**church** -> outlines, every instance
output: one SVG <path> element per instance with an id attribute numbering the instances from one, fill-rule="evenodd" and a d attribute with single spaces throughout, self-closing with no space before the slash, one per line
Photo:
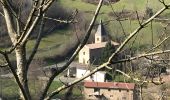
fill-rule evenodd
<path id="1" fill-rule="evenodd" d="M 90 64 L 96 65 L 98 61 L 101 56 L 101 55 L 103 48 L 105 48 L 106 45 L 109 40 L 110 42 L 109 35 L 106 30 L 103 24 L 102 20 L 100 20 L 100 22 L 98 26 L 97 30 L 95 34 L 95 42 L 90 44 L 86 44 L 81 50 L 79 53 L 79 63 L 87 65 L 92 65 Z M 119 43 L 111 41 L 111 42 L 113 46 L 118 46 L 119 44 Z"/>

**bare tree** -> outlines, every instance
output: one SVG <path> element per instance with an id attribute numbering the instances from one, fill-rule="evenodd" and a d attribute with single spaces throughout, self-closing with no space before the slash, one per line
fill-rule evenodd
<path id="1" fill-rule="evenodd" d="M 0 12 L 3 17 L 4 17 L 9 37 L 10 37 L 12 44 L 11 48 L 8 50 L 0 51 L 0 54 L 3 55 L 4 60 L 5 58 L 4 64 L 0 65 L 0 67 L 9 67 L 20 89 L 20 97 L 24 100 L 30 100 L 32 99 L 30 93 L 28 83 L 28 72 L 30 64 L 32 61 L 34 57 L 37 52 L 39 45 L 41 41 L 43 28 L 44 26 L 44 19 L 52 19 L 52 18 L 47 18 L 46 13 L 48 9 L 56 0 L 31 0 L 31 5 L 32 3 L 31 9 L 28 15 L 28 17 L 26 17 L 26 22 L 22 22 L 21 9 L 22 11 L 22 2 L 20 7 L 16 7 L 12 5 L 14 5 L 14 1 L 10 0 L 0 0 L 0 3 L 2 7 L 3 11 L 4 12 Z M 121 59 L 117 61 L 113 61 L 114 57 L 119 54 L 119 53 L 138 32 L 144 28 L 159 15 L 165 11 L 165 10 L 169 9 L 170 5 L 166 3 L 162 0 L 159 1 L 165 6 L 148 19 L 142 22 L 138 19 L 139 23 L 139 27 L 136 29 L 131 33 L 129 35 L 109 58 L 106 62 L 100 65 L 90 73 L 79 79 L 64 85 L 56 89 L 52 93 L 46 94 L 49 90 L 49 88 L 54 80 L 54 78 L 64 71 L 73 61 L 79 52 L 84 46 L 87 42 L 90 35 L 99 12 L 102 5 L 103 0 L 100 0 L 100 1 L 96 9 L 96 11 L 86 32 L 84 39 L 80 43 L 75 51 L 69 59 L 60 69 L 54 70 L 51 76 L 49 76 L 49 79 L 45 84 L 39 99 L 42 100 L 46 99 L 47 100 L 51 99 L 54 95 L 58 94 L 61 91 L 67 88 L 71 87 L 91 75 L 103 68 L 105 68 L 112 69 L 111 64 L 114 64 L 133 60 L 148 56 L 157 55 L 157 54 L 168 53 L 170 52 L 170 50 L 162 50 L 154 52 L 147 52 L 143 54 L 138 54 L 138 56 L 129 58 L 127 59 Z M 33 49 L 30 55 L 26 53 L 26 49 L 27 43 L 30 37 L 33 33 L 35 28 L 39 29 L 37 38 Z M 15 52 L 16 65 L 12 64 L 9 58 L 9 55 L 14 52 Z M 134 80 L 140 82 L 151 82 L 156 84 L 160 84 L 163 82 L 159 81 L 149 81 L 141 80 L 134 78 L 132 78 Z M 67 23 L 71 23 L 75 20 L 71 19 L 67 20 L 53 19 L 54 20 L 58 22 Z M 118 72 L 130 78 L 132 77 L 131 76 L 119 70 L 115 70 Z M 162 44 L 161 43 L 156 46 L 152 48 L 154 49 L 158 46 Z M 24 1 L 20 0 L 19 3 Z M 162 42 L 166 41 L 164 39 Z"/>

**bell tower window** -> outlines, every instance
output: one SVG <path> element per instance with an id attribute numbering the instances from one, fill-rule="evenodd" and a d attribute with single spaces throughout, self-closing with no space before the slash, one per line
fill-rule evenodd
<path id="1" fill-rule="evenodd" d="M 97 41 L 99 41 L 99 38 L 97 38 Z"/>

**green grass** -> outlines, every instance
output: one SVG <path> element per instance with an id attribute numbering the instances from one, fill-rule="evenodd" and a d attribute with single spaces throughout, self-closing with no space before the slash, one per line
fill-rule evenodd
<path id="1" fill-rule="evenodd" d="M 114 79 L 112 80 L 115 82 L 126 82 L 128 83 L 135 82 L 131 79 L 130 79 L 123 75 L 118 75 L 120 74 L 116 75 Z"/>
<path id="2" fill-rule="evenodd" d="M 4 97 L 9 100 L 10 98 L 10 100 L 17 99 L 19 96 L 19 92 L 18 88 L 19 89 L 17 85 L 14 80 L 15 79 L 5 78 L 0 78 L 0 98 L 1 96 Z M 35 100 L 36 99 L 37 99 L 38 94 L 39 96 L 40 88 L 41 90 L 43 83 L 44 85 L 44 81 L 34 80 L 30 80 L 32 81 L 29 81 L 30 90 L 31 94 Z M 57 81 L 53 81 L 53 82 L 49 90 L 49 92 L 51 92 L 63 85 L 62 83 Z M 82 97 L 82 94 L 77 85 L 75 87 L 74 85 L 73 94 L 74 96 L 72 97 L 76 96 L 75 97 L 77 96 Z M 64 90 L 60 92 L 56 97 L 63 98 L 66 92 L 66 90 Z"/>
<path id="3" fill-rule="evenodd" d="M 51 34 L 48 35 L 42 38 L 42 39 L 39 46 L 38 51 L 36 54 L 35 58 L 41 58 L 48 57 L 56 55 L 60 53 L 59 51 L 61 51 L 63 46 L 72 40 L 70 39 L 71 35 L 72 37 L 71 32 L 70 30 L 66 28 L 66 29 L 57 30 Z M 27 47 L 26 47 L 28 54 L 26 55 L 29 55 L 32 51 L 36 41 L 35 39 L 31 39 L 33 40 L 29 40 L 27 44 Z M 10 59 L 13 60 L 15 59 L 15 56 L 11 56 Z M 10 48 L 4 49 L 6 48 L 0 48 L 1 51 L 1 49 L 3 50 L 7 50 Z M 15 53 L 12 54 L 15 55 Z"/>
<path id="4" fill-rule="evenodd" d="M 69 38 L 71 36 L 70 31 L 69 29 L 64 29 L 62 30 L 58 30 L 51 34 L 46 36 L 47 37 L 43 37 L 41 42 L 40 43 L 38 51 L 36 55 L 37 58 L 40 58 L 52 56 L 58 54 L 59 51 L 61 46 L 64 44 L 66 44 L 70 41 Z M 31 52 L 33 47 L 35 43 L 35 40 L 30 40 L 27 45 L 27 51 L 30 52 Z"/>
<path id="5" fill-rule="evenodd" d="M 117 11 L 121 11 L 122 9 L 133 10 L 144 11 L 146 7 L 147 1 L 148 0 L 120 0 L 120 1 L 114 4 L 112 4 L 112 5 L 116 12 Z M 82 10 L 80 11 L 94 11 L 96 7 L 95 5 L 83 2 L 80 0 L 58 0 L 60 4 L 61 4 L 70 8 Z M 153 0 L 151 1 L 149 0 L 148 5 L 150 7 L 156 10 L 160 9 L 160 8 L 164 6 L 162 5 L 157 1 L 159 0 Z M 107 13 L 111 11 L 112 11 L 110 7 L 111 6 L 104 5 L 103 7 L 102 5 L 102 10 L 101 12 Z M 164 0 L 168 3 L 170 2 L 170 0 Z"/>
<path id="6" fill-rule="evenodd" d="M 39 49 L 49 48 L 50 50 L 51 47 L 55 47 L 55 46 L 63 44 L 67 42 L 68 42 L 69 35 L 70 37 L 69 30 L 67 29 L 63 30 L 58 30 L 54 32 L 54 33 L 42 38 L 42 40 L 40 44 Z M 35 40 L 30 40 L 27 46 L 29 51 L 29 48 L 31 51 L 30 47 L 33 47 L 35 42 Z"/>
<path id="7" fill-rule="evenodd" d="M 2 97 L 6 97 L 7 99 L 16 98 L 18 97 L 18 93 L 19 93 L 17 84 L 15 83 L 13 79 L 6 79 L 8 78 L 4 79 L 0 78 L 0 94 Z"/>
<path id="8" fill-rule="evenodd" d="M 82 88 L 82 86 L 76 85 L 73 87 L 73 95 L 76 96 L 83 96 L 81 92 Z M 50 88 L 50 92 L 53 91 L 58 88 L 62 86 L 63 84 L 63 83 L 55 81 L 54 81 L 51 86 Z M 67 90 L 67 89 L 62 91 L 56 96 L 59 97 L 63 97 L 65 94 Z"/>
<path id="9" fill-rule="evenodd" d="M 59 54 L 62 49 L 65 46 L 62 44 L 66 44 L 71 41 L 70 37 L 72 32 L 70 28 L 66 28 L 66 29 L 59 30 L 59 29 L 52 34 L 49 35 L 43 38 L 40 44 L 39 49 L 39 50 L 36 55 L 36 58 L 41 58 L 53 56 Z M 122 11 L 122 9 L 131 10 L 138 10 L 139 13 L 144 13 L 146 6 L 146 1 L 148 0 L 120 0 L 120 1 L 112 5 L 115 11 Z M 96 7 L 96 5 L 91 4 L 83 2 L 80 0 L 58 0 L 59 3 L 68 9 L 77 9 L 84 12 L 89 11 L 95 11 Z M 139 32 L 139 36 L 138 34 L 137 37 L 136 41 L 133 46 L 136 48 L 140 47 L 140 45 L 147 45 L 151 43 L 151 29 L 149 24 L 146 28 Z M 123 36 L 123 33 L 120 24 L 116 21 L 112 21 L 106 25 L 107 29 L 113 38 L 114 40 L 117 36 L 118 38 Z M 125 31 L 127 35 L 133 31 L 139 26 L 138 21 L 134 20 L 131 21 L 131 24 L 129 20 L 125 20 L 127 21 L 122 21 L 122 24 Z M 112 12 L 111 7 L 107 5 L 103 5 L 101 10 L 100 13 L 103 13 L 99 15 L 97 19 L 98 21 L 101 19 L 104 21 L 110 20 L 114 18 L 110 16 L 108 16 L 108 13 Z M 156 41 L 157 43 L 158 37 L 157 37 L 161 32 L 162 34 L 162 29 L 159 22 L 153 22 L 154 44 Z M 154 12 L 161 8 L 163 5 L 158 2 L 158 0 L 149 0 L 148 6 L 154 9 Z M 27 51 L 30 53 L 35 43 L 35 40 L 30 40 L 28 43 L 27 47 Z M 85 13 L 84 16 L 87 20 L 91 20 L 93 15 L 93 13 Z M 166 16 L 170 16 L 169 11 L 169 10 L 162 15 Z M 165 0 L 166 2 L 170 2 L 170 0 Z M 12 56 L 11 59 L 14 59 Z M 131 42 L 134 40 L 133 38 Z"/>
<path id="10" fill-rule="evenodd" d="M 130 10 L 132 11 L 136 11 L 136 10 L 140 13 L 144 13 L 145 10 L 147 5 L 147 0 L 120 0 L 120 1 L 112 5 L 115 11 L 122 11 L 122 9 Z M 72 9 L 77 9 L 81 11 L 95 11 L 96 7 L 96 5 L 91 4 L 83 2 L 80 0 L 73 0 L 75 1 L 69 0 L 59 0 L 59 3 L 62 5 Z M 138 41 L 134 44 L 135 48 L 137 46 L 146 44 L 147 45 L 151 43 L 152 39 L 151 40 L 152 36 L 151 25 L 148 25 L 148 26 L 140 31 L 138 36 L 137 37 L 136 41 Z M 109 32 L 113 37 L 113 38 L 118 37 L 122 37 L 123 35 L 123 33 L 120 24 L 119 25 L 118 21 L 112 21 L 106 25 Z M 134 20 L 131 21 L 131 24 L 129 20 L 125 20 L 127 21 L 122 21 L 122 24 L 125 31 L 127 35 L 132 32 L 139 26 L 138 21 Z M 162 33 L 163 29 L 160 24 L 159 22 L 153 22 L 153 42 L 156 43 L 158 39 L 158 35 Z M 105 22 L 106 21 L 114 18 L 111 17 L 107 15 L 109 14 L 107 13 L 112 12 L 110 6 L 104 5 L 101 10 L 100 12 L 105 14 L 102 14 L 98 16 L 98 20 L 102 18 Z M 157 0 L 153 0 L 148 2 L 148 6 L 152 8 L 153 8 L 154 12 L 158 10 L 164 6 Z M 89 20 L 91 20 L 92 14 L 85 14 L 86 18 Z M 168 16 L 169 12 L 170 11 L 167 11 L 163 14 L 167 16 Z M 165 0 L 166 3 L 170 2 L 170 0 Z M 134 40 L 133 38 L 132 41 Z"/>

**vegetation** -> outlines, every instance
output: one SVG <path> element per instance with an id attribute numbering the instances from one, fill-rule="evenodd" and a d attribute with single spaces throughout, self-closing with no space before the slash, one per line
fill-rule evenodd
<path id="1" fill-rule="evenodd" d="M 139 25 L 137 19 L 127 20 L 121 21 L 122 24 L 124 29 L 125 33 L 121 30 L 121 26 L 118 21 L 110 21 L 108 20 L 116 19 L 116 16 L 109 16 L 109 12 L 113 12 L 110 6 L 109 5 L 105 5 L 103 6 L 102 6 L 100 14 L 98 18 L 98 20 L 103 19 L 103 21 L 106 21 L 106 26 L 108 27 L 107 31 L 108 30 L 110 34 L 113 38 L 113 41 L 121 42 L 125 37 L 124 38 L 124 34 L 128 35 L 132 30 L 136 29 Z M 144 16 L 148 6 L 151 8 L 149 9 L 153 9 L 153 13 L 162 7 L 164 5 L 160 5 L 160 2 L 157 0 L 152 0 L 152 4 L 149 0 L 147 6 L 147 0 L 130 0 L 132 1 L 126 0 L 122 0 L 114 4 L 112 4 L 112 6 L 115 12 L 119 12 L 126 11 L 132 12 L 135 14 L 133 15 L 136 19 L 136 16 L 135 11 L 137 10 L 139 14 L 139 15 Z M 131 46 L 135 49 L 136 48 L 138 48 L 139 51 L 144 49 L 151 43 L 152 39 L 152 35 L 147 35 L 150 34 L 153 32 L 153 42 L 155 43 L 158 39 L 160 34 L 162 33 L 163 29 L 162 25 L 158 22 L 154 21 L 152 24 L 153 29 L 151 32 L 151 24 L 149 24 L 146 28 L 139 32 L 139 34 L 133 39 L 131 41 L 133 45 Z M 84 17 L 85 15 L 88 21 L 91 17 L 95 9 L 95 5 L 83 2 L 80 0 L 71 1 L 71 0 L 66 2 L 65 0 L 59 0 L 59 3 L 72 9 L 77 9 L 83 12 L 84 12 Z M 161 16 L 165 16 L 170 12 L 168 11 L 167 10 L 165 14 L 164 12 Z M 133 43 L 134 39 L 139 40 L 138 42 Z M 168 26 L 167 28 L 168 32 L 170 29 Z M 169 0 L 165 1 L 168 2 L 168 1 Z M 108 21 L 110 22 L 107 22 Z"/>
<path id="2" fill-rule="evenodd" d="M 99 64 L 101 64 L 107 61 L 107 60 L 110 56 L 115 50 L 116 49 L 113 45 L 113 43 L 112 45 L 110 40 L 109 43 L 108 41 L 105 47 L 102 51 L 100 61 L 99 59 Z"/>
<path id="3" fill-rule="evenodd" d="M 53 56 L 54 55 L 59 55 L 64 48 L 65 50 L 64 45 L 70 42 L 69 38 L 73 35 L 73 32 L 69 30 L 71 30 L 71 28 L 65 28 L 61 29 L 60 25 L 56 25 L 55 21 L 54 23 L 53 21 L 54 26 L 59 26 L 60 28 L 60 30 L 49 32 L 48 31 L 44 34 L 48 34 L 42 41 L 40 45 L 38 55 L 37 53 L 36 58 L 52 58 Z M 96 6 L 92 4 L 82 2 L 82 0 L 73 0 L 75 1 L 69 0 L 59 0 L 57 6 L 60 5 L 69 7 L 71 9 L 77 9 L 81 12 L 83 12 L 83 16 L 86 16 L 86 20 L 89 20 L 91 17 L 94 11 Z M 135 9 L 139 11 L 137 12 L 142 12 L 144 13 L 147 7 L 146 8 L 147 0 L 135 0 L 131 1 L 127 0 L 123 0 L 111 5 L 113 6 L 115 11 L 117 12 L 121 12 L 123 10 L 134 11 Z M 107 30 L 108 30 L 110 34 L 113 38 L 113 40 L 117 41 L 118 40 L 123 40 L 124 32 L 117 30 L 121 28 L 120 24 L 116 21 L 112 21 L 107 24 L 108 28 Z M 144 44 L 143 48 L 151 42 L 151 35 L 146 35 L 151 33 L 150 29 L 150 25 L 148 25 L 145 29 L 141 31 L 137 38 L 143 37 L 139 42 L 134 44 L 133 47 L 136 48 L 142 48 L 139 46 Z M 54 6 L 53 6 L 49 12 L 48 14 L 51 16 L 55 17 L 56 16 L 59 18 L 65 18 L 63 17 L 69 15 L 67 10 L 60 6 L 58 8 Z M 126 33 L 130 33 L 133 30 L 138 26 L 138 21 L 136 20 L 132 20 L 131 22 L 127 20 L 128 21 L 124 20 L 126 21 L 122 21 L 122 24 Z M 105 21 L 112 19 L 114 19 L 114 17 L 110 16 L 108 16 L 111 11 L 112 13 L 112 11 L 109 5 L 104 5 L 101 10 L 101 14 L 98 19 L 98 20 L 102 19 Z M 153 25 L 154 41 L 157 41 L 158 37 L 156 36 L 162 32 L 163 28 L 161 28 L 161 26 L 160 22 L 153 22 Z M 152 0 L 152 4 L 149 2 L 148 4 L 150 8 L 154 10 L 154 12 L 161 8 L 160 3 L 159 4 L 158 0 Z M 33 48 L 34 40 L 30 40 L 28 44 L 28 52 Z M 4 39 L 4 40 L 4 41 L 0 43 L 6 43 L 5 47 L 9 47 L 11 45 L 7 41 L 5 42 L 6 39 L 2 38 L 1 37 L 1 41 Z M 58 12 L 57 12 L 54 14 L 50 13 L 53 12 L 55 10 L 56 12 L 57 10 L 54 9 L 61 9 L 62 13 Z M 161 16 L 164 16 L 168 15 L 169 12 L 168 11 Z M 1 34 L 5 33 L 1 31 Z M 61 14 L 59 15 L 54 15 L 56 14 Z M 3 29 L 6 29 L 2 27 L 0 27 Z M 3 44 L 3 49 L 4 49 L 4 45 Z M 45 28 L 48 29 L 48 28 L 49 27 Z M 26 10 L 29 8 L 25 9 Z M 89 12 L 91 11 L 92 13 Z M 48 46 L 45 45 L 47 45 L 48 43 Z M 50 53 L 49 51 L 50 49 Z"/>
<path id="4" fill-rule="evenodd" d="M 19 98 L 18 90 L 18 86 L 17 85 L 12 78 L 0 78 L 0 97 L 1 97 L 6 100 L 17 99 Z M 33 81 L 29 82 L 31 87 L 30 88 L 31 94 L 33 95 L 34 99 L 38 99 L 37 96 L 38 94 L 39 96 L 38 92 L 42 85 L 44 85 L 41 83 L 46 81 L 35 80 L 31 80 Z M 76 85 L 73 87 L 75 87 L 72 92 L 73 92 L 73 96 L 72 94 L 71 98 L 76 98 L 74 99 L 78 100 L 78 98 L 83 98 L 82 92 L 82 88 L 84 88 L 80 85 Z M 50 89 L 50 91 L 54 91 L 54 89 L 59 87 L 62 86 L 62 83 L 58 81 L 54 81 L 51 86 Z M 66 90 L 63 91 L 56 96 L 58 98 L 65 98 L 65 93 L 68 91 Z"/>
<path id="5" fill-rule="evenodd" d="M 167 17 L 169 13 L 170 5 L 166 5 L 167 1 L 156 1 L 163 5 L 158 7 L 151 6 L 147 1 L 149 0 L 133 0 L 133 2 L 128 0 L 122 0 L 115 4 L 102 5 L 103 0 L 101 0 L 96 10 L 95 11 L 96 6 L 88 3 L 83 2 L 80 0 L 64 1 L 66 0 L 59 0 L 58 4 L 66 8 L 71 9 L 79 8 L 81 15 L 77 16 L 78 10 L 76 10 L 72 13 L 63 13 L 61 8 L 57 10 L 59 14 L 64 14 L 62 15 L 52 15 L 54 14 L 49 12 L 48 8 L 57 6 L 53 5 L 55 0 L 48 0 L 50 1 L 43 0 L 33 1 L 34 5 L 31 12 L 28 8 L 30 14 L 27 14 L 27 9 L 25 12 L 25 6 L 23 2 L 16 2 L 9 0 L 0 0 L 2 13 L 0 13 L 4 19 L 4 23 L 6 24 L 6 30 L 1 29 L 0 31 L 5 32 L 1 35 L 7 36 L 4 34 L 8 33 L 8 39 L 12 41 L 6 47 L 5 44 L 0 44 L 0 50 L 1 60 L 0 67 L 10 69 L 13 76 L 13 81 L 7 79 L 8 84 L 3 85 L 14 85 L 14 88 L 9 89 L 7 88 L 2 88 L 3 94 L 9 93 L 15 89 L 19 89 L 16 94 L 6 95 L 15 98 L 20 98 L 24 100 L 38 99 L 43 100 L 48 100 L 63 93 L 69 96 L 73 94 L 78 95 L 80 94 L 77 89 L 74 93 L 75 86 L 85 78 L 90 76 L 99 70 L 106 69 L 119 72 L 121 75 L 115 75 L 115 81 L 123 81 L 122 75 L 127 76 L 127 82 L 136 81 L 142 86 L 140 83 L 152 83 L 156 85 L 161 85 L 163 82 L 159 74 L 158 81 L 154 81 L 154 77 L 151 77 L 147 74 L 139 77 L 141 78 L 132 77 L 136 70 L 140 71 L 137 66 L 135 71 L 132 61 L 133 60 L 138 60 L 139 58 L 146 57 L 147 61 L 150 61 L 147 70 L 149 71 L 153 69 L 153 61 L 158 59 L 153 56 L 159 54 L 159 56 L 165 59 L 169 58 L 169 56 L 162 57 L 163 53 L 169 53 L 170 51 L 164 43 L 169 37 L 169 28 L 165 18 Z M 55 78 L 63 73 L 75 59 L 79 52 L 88 41 L 96 21 L 97 17 L 106 20 L 104 25 L 108 25 L 109 31 L 112 38 L 116 41 L 120 43 L 120 45 L 116 50 L 112 51 L 111 43 L 108 43 L 103 52 L 102 63 L 82 78 L 72 82 L 66 83 L 60 82 L 62 83 L 54 82 Z M 46 61 L 48 56 L 53 56 L 56 61 L 65 60 L 65 64 L 62 66 L 53 68 L 49 67 L 48 70 L 36 67 L 37 69 L 35 70 L 31 67 L 34 59 L 43 57 Z M 35 82 L 36 77 L 31 76 L 29 72 L 30 71 L 42 71 L 48 79 L 42 85 L 40 81 Z M 89 26 L 86 25 L 81 18 L 83 16 L 88 16 L 87 19 L 93 17 Z M 68 38 L 72 36 L 76 37 L 71 40 L 74 43 L 66 45 L 60 50 L 54 50 L 57 48 L 62 47 L 64 43 L 70 43 Z M 128 70 L 118 70 L 119 68 L 112 66 L 121 63 L 125 63 L 123 67 Z M 117 55 L 122 53 L 126 53 L 124 57 L 119 59 L 113 60 Z M 53 29 L 48 30 L 51 26 L 55 25 L 54 20 L 59 24 Z M 34 66 L 42 67 L 38 62 Z M 164 7 L 156 13 L 154 12 L 159 8 Z M 128 72 L 133 72 L 133 75 L 125 74 Z M 64 34 L 67 33 L 76 33 L 75 36 L 71 34 Z M 146 76 L 149 81 L 142 79 Z M 163 11 L 167 11 L 164 14 L 160 15 Z M 56 9 L 52 9 L 51 12 L 56 11 Z M 53 21 L 46 21 L 49 19 L 53 19 Z M 16 82 L 17 87 L 12 83 Z M 159 4 L 153 0 L 154 4 Z M 6 81 L 2 79 L 2 84 Z M 15 6 L 16 4 L 20 4 L 20 6 Z M 135 66 L 140 65 L 137 62 Z M 128 49 L 128 53 L 124 52 Z M 36 52 L 40 50 L 40 54 Z M 24 12 L 25 17 L 22 16 Z M 49 36 L 47 32 L 51 33 Z M 149 17 L 152 15 L 153 13 L 153 17 Z M 60 31 L 63 34 L 59 34 Z M 85 35 L 85 38 L 81 38 Z M 42 37 L 46 37 L 43 40 Z M 5 39 L 1 40 L 5 42 Z M 56 52 L 60 54 L 58 56 Z M 23 12 L 20 10 L 24 9 Z M 74 29 L 74 31 L 69 31 Z M 101 6 L 102 10 L 100 11 Z"/>

